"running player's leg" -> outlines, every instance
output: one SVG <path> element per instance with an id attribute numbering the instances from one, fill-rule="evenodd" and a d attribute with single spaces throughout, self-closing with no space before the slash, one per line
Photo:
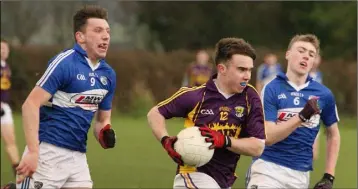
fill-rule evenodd
<path id="1" fill-rule="evenodd" d="M 70 175 L 67 180 L 62 187 L 64 189 L 89 189 L 93 187 L 93 183 L 91 179 L 89 168 L 87 161 L 86 154 L 84 153 L 71 151 L 74 162 L 71 162 L 71 166 Z"/>
<path id="2" fill-rule="evenodd" d="M 253 189 L 262 188 L 271 189 L 286 188 L 285 185 L 280 182 L 281 179 L 279 174 L 280 170 L 279 169 L 277 170 L 276 164 L 271 163 L 260 159 L 258 159 L 252 164 L 248 172 L 246 180 L 247 185 L 247 189 Z M 272 174 L 272 172 L 276 172 L 276 174 Z"/>
<path id="3" fill-rule="evenodd" d="M 249 170 L 249 177 L 247 177 L 247 189 L 263 188 L 270 189 L 286 188 L 299 189 L 308 188 L 309 184 L 309 172 L 304 172 L 295 170 L 273 163 L 265 161 L 261 159 L 257 159 L 251 166 Z"/>
<path id="4" fill-rule="evenodd" d="M 42 142 L 39 146 L 39 154 L 38 165 L 36 171 L 32 176 L 32 178 L 29 177 L 25 178 L 23 182 L 19 184 L 17 184 L 17 188 L 25 189 L 30 188 L 38 189 L 43 188 L 43 189 L 50 188 L 61 188 L 66 181 L 69 176 L 69 167 L 64 165 L 71 160 L 70 156 L 64 152 L 63 148 L 58 147 L 51 144 L 46 143 Z M 27 146 L 24 151 L 23 158 L 28 151 Z"/>
<path id="5" fill-rule="evenodd" d="M 176 175 L 174 180 L 174 184 L 173 188 L 176 189 L 188 189 L 186 188 L 201 189 L 220 188 L 220 187 L 216 181 L 211 177 L 208 175 L 204 173 L 198 172 L 194 172 L 192 173 L 181 173 Z"/>
<path id="6" fill-rule="evenodd" d="M 9 105 L 5 103 L 1 103 L 1 108 L 3 109 L 4 113 L 4 114 L 1 118 L 1 136 L 5 144 L 5 149 L 7 153 L 12 164 L 13 170 L 14 170 L 14 174 L 16 173 L 15 169 L 17 166 L 19 162 L 19 157 L 18 148 L 17 148 L 15 135 L 13 118 L 11 109 Z"/>

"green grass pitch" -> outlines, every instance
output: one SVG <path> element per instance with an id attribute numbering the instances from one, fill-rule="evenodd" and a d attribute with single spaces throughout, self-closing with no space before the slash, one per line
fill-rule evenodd
<path id="1" fill-rule="evenodd" d="M 94 188 L 172 188 L 173 180 L 175 173 L 176 166 L 162 148 L 159 142 L 156 141 L 147 125 L 146 117 L 140 118 L 134 118 L 117 116 L 113 116 L 112 124 L 116 131 L 117 135 L 117 144 L 116 148 L 109 150 L 102 149 L 95 139 L 91 128 L 88 139 L 88 149 L 87 156 L 93 182 L 94 182 Z M 357 188 L 357 132 L 356 128 L 357 122 L 355 118 L 342 117 L 341 122 L 339 123 L 341 134 L 341 147 L 338 164 L 336 170 L 335 188 Z M 314 164 L 315 169 L 311 174 L 311 186 L 320 179 L 324 170 L 325 158 L 325 136 L 320 137 L 320 157 Z M 2 142 L 1 147 L 1 185 L 14 180 L 9 162 L 7 156 L 4 151 Z M 244 188 L 245 174 L 252 158 L 242 156 L 237 168 L 236 172 L 239 177 L 232 188 Z M 17 140 L 20 152 L 22 154 L 25 144 L 24 136 L 21 123 L 21 118 L 16 114 L 15 119 Z M 168 121 L 169 133 L 175 135 L 183 128 L 183 121 L 178 119 Z"/>

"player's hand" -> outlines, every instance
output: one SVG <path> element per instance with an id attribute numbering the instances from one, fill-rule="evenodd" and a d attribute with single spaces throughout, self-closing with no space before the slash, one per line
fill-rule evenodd
<path id="1" fill-rule="evenodd" d="M 182 159 L 181 160 L 181 155 L 177 152 L 176 152 L 174 148 L 174 144 L 177 140 L 177 137 L 175 136 L 170 136 L 172 137 L 166 136 L 165 136 L 161 139 L 161 143 L 164 148 L 167 152 L 170 157 L 178 164 L 182 166 L 184 165 L 184 163 Z"/>
<path id="2" fill-rule="evenodd" d="M 320 112 L 320 111 L 318 103 L 318 98 L 310 98 L 312 99 L 308 100 L 304 107 L 299 113 L 299 118 L 303 121 L 301 122 L 305 122 L 310 119 L 313 115 L 321 113 Z"/>
<path id="3" fill-rule="evenodd" d="M 115 147 L 116 139 L 115 131 L 112 129 L 110 124 L 108 124 L 100 130 L 99 137 L 99 141 L 101 145 L 104 149 L 111 148 Z"/>
<path id="4" fill-rule="evenodd" d="M 226 136 L 221 133 L 221 132 L 213 130 L 206 126 L 203 126 L 198 129 L 201 131 L 201 135 L 208 138 L 205 139 L 206 142 L 212 143 L 212 145 L 208 148 L 211 149 L 218 148 L 222 148 L 231 147 L 231 140 L 229 136 Z"/>
<path id="5" fill-rule="evenodd" d="M 16 169 L 18 177 L 17 178 L 16 183 L 20 184 L 26 177 L 32 177 L 32 174 L 36 171 L 38 163 L 38 156 L 39 156 L 37 152 L 32 152 L 30 151 L 26 153 L 20 162 L 18 167 Z"/>
<path id="6" fill-rule="evenodd" d="M 2 189 L 16 189 L 16 184 L 11 182 L 7 184 L 4 186 L 0 188 Z"/>
<path id="7" fill-rule="evenodd" d="M 332 189 L 333 187 L 334 176 L 331 175 L 327 173 L 325 173 L 323 177 L 314 187 L 314 189 Z"/>

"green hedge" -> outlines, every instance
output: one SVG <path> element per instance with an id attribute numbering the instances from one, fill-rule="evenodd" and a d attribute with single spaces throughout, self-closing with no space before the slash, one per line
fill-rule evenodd
<path id="1" fill-rule="evenodd" d="M 108 52 L 107 60 L 117 73 L 117 85 L 116 94 L 114 100 L 114 108 L 125 113 L 133 113 L 137 115 L 143 115 L 154 104 L 168 97 L 180 87 L 184 71 L 187 65 L 192 61 L 195 56 L 195 52 L 190 52 L 183 50 L 179 50 L 167 53 L 158 53 L 143 51 L 126 51 L 113 49 Z M 12 104 L 15 110 L 19 110 L 23 102 L 28 94 L 45 70 L 48 60 L 62 50 L 60 47 L 46 47 L 29 46 L 25 47 L 13 47 L 8 61 L 11 66 L 13 72 L 12 85 Z M 326 61 L 325 59 L 321 66 L 324 76 L 324 82 L 334 93 L 337 101 L 337 105 L 340 112 L 356 115 L 357 111 L 356 107 L 357 103 L 357 88 L 356 84 L 357 66 L 356 61 L 348 62 L 341 60 L 334 60 Z M 257 49 L 258 57 L 256 64 L 256 68 L 262 61 L 262 57 L 268 50 L 264 48 Z M 284 53 L 278 52 L 280 62 L 284 62 Z M 256 76 L 256 70 L 254 70 L 252 77 L 251 83 L 255 84 Z M 287 65 L 282 64 L 284 68 Z"/>

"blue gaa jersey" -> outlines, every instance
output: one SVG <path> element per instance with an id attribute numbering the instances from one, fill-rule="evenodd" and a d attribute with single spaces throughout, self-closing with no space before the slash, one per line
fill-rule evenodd
<path id="1" fill-rule="evenodd" d="M 265 63 L 258 67 L 257 77 L 257 81 L 261 81 L 264 84 L 266 84 L 276 77 L 276 75 L 283 71 L 282 70 L 281 67 L 279 63 L 277 63 L 274 65 L 269 65 Z"/>
<path id="2" fill-rule="evenodd" d="M 40 108 L 40 119 L 39 138 L 40 142 L 46 142 L 61 147 L 76 151 L 86 152 L 87 134 L 91 124 L 92 119 L 95 113 L 98 109 L 103 110 L 111 110 L 112 100 L 116 85 L 116 76 L 114 71 L 103 59 L 94 67 L 90 62 L 85 51 L 76 43 L 73 48 L 62 52 L 50 60 L 47 69 L 36 85 L 44 89 L 52 95 L 49 104 Z"/>
<path id="3" fill-rule="evenodd" d="M 321 71 L 317 71 L 315 72 L 310 72 L 310 76 L 314 79 L 313 80 L 317 81 L 317 82 L 322 84 L 323 79 L 322 72 Z"/>
<path id="4" fill-rule="evenodd" d="M 265 86 L 262 93 L 265 117 L 265 121 L 277 122 L 277 127 L 279 127 L 280 122 L 286 121 L 300 112 L 308 100 L 313 97 L 319 97 L 318 103 L 321 110 L 320 114 L 312 116 L 311 119 L 300 126 L 285 139 L 271 146 L 266 146 L 264 152 L 260 158 L 267 161 L 271 162 L 296 170 L 305 172 L 312 170 L 312 160 L 313 156 L 312 147 L 320 126 L 319 123 L 321 118 L 326 128 L 339 121 L 336 104 L 333 94 L 328 88 L 309 77 L 304 85 L 299 87 L 289 81 L 284 73 L 279 73 L 277 77 Z"/>

